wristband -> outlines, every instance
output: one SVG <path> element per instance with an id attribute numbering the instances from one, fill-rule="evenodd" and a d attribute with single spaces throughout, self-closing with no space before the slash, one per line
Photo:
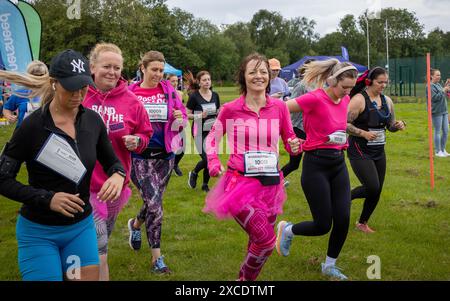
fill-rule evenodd
<path id="1" fill-rule="evenodd" d="M 125 178 L 126 178 L 126 173 L 121 170 L 116 170 L 115 173 L 116 173 Z"/>

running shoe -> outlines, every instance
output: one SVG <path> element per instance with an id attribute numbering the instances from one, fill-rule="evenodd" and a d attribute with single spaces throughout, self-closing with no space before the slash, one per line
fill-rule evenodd
<path id="1" fill-rule="evenodd" d="M 362 223 L 356 222 L 356 228 L 361 231 L 365 233 L 373 233 L 376 231 L 372 229 L 366 224 L 368 223 Z"/>
<path id="2" fill-rule="evenodd" d="M 153 265 L 152 268 L 152 272 L 159 274 L 170 274 L 171 272 L 171 271 L 164 262 L 164 256 L 159 256 Z"/>
<path id="3" fill-rule="evenodd" d="M 181 170 L 178 165 L 175 165 L 173 169 L 173 171 L 175 174 L 175 175 L 179 177 L 183 176 L 183 174 Z"/>
<path id="4" fill-rule="evenodd" d="M 193 189 L 197 188 L 196 187 L 197 182 L 198 174 L 197 175 L 194 171 L 190 171 L 192 172 L 189 172 L 188 179 L 188 183 L 189 187 L 191 187 Z"/>
<path id="5" fill-rule="evenodd" d="M 324 262 L 323 264 L 322 262 L 321 265 L 322 274 L 330 277 L 337 280 L 348 280 L 348 277 L 344 275 L 341 271 L 342 269 L 334 265 L 325 266 Z"/>
<path id="6" fill-rule="evenodd" d="M 205 192 L 209 192 L 210 190 L 208 186 L 208 184 L 204 183 L 203 182 L 201 190 Z"/>
<path id="7" fill-rule="evenodd" d="M 293 237 L 293 235 L 291 235 L 287 234 L 285 230 L 287 226 L 289 226 L 293 224 L 285 221 L 281 221 L 278 223 L 277 230 L 276 249 L 278 254 L 284 256 L 288 256 L 292 241 Z"/>
<path id="8" fill-rule="evenodd" d="M 139 250 L 141 247 L 141 230 L 139 229 L 135 229 L 133 226 L 134 222 L 134 218 L 132 218 L 128 220 L 129 238 L 129 246 L 134 250 Z"/>

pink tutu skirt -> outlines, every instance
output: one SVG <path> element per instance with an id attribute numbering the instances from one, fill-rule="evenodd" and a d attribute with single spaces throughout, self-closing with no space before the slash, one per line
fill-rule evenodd
<path id="1" fill-rule="evenodd" d="M 203 208 L 203 212 L 208 213 L 212 213 L 219 219 L 233 218 L 248 204 L 255 208 L 259 208 L 264 210 L 268 216 L 281 214 L 284 203 L 287 197 L 283 183 L 283 178 L 280 172 L 280 184 L 277 185 L 263 186 L 258 179 L 243 176 L 236 171 L 227 170 L 224 176 L 222 176 L 212 190 L 207 194 L 205 207 Z"/>
<path id="2" fill-rule="evenodd" d="M 131 189 L 127 185 L 123 190 L 119 198 L 115 201 L 111 202 L 112 201 L 104 202 L 97 199 L 97 193 L 90 191 L 90 203 L 93 208 L 93 213 L 95 217 L 99 217 L 103 220 L 107 220 L 109 217 L 113 217 L 117 216 L 122 209 L 127 203 L 132 193 Z"/>

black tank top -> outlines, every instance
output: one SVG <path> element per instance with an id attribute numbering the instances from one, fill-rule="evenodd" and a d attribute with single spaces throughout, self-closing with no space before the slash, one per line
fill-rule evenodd
<path id="1" fill-rule="evenodd" d="M 381 94 L 382 105 L 380 109 L 378 109 L 376 102 L 372 102 L 366 91 L 361 92 L 365 100 L 365 106 L 364 111 L 359 114 L 352 124 L 358 128 L 367 131 L 370 129 L 375 130 L 384 130 L 386 127 L 391 117 L 390 111 L 385 96 Z M 349 146 L 347 150 L 347 153 L 350 160 L 366 159 L 373 160 L 379 160 L 384 154 L 384 144 L 380 145 L 367 145 L 368 141 L 364 138 L 350 135 L 349 140 Z"/>

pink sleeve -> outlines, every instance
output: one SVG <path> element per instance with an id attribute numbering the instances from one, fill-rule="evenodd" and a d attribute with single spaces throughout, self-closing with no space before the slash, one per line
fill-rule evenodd
<path id="1" fill-rule="evenodd" d="M 294 132 L 292 124 L 291 119 L 287 106 L 283 104 L 281 107 L 281 122 L 280 127 L 281 133 L 280 133 L 286 150 L 287 150 L 289 154 L 294 155 L 296 155 L 292 152 L 289 142 L 288 144 L 288 140 L 289 138 L 293 139 L 296 138 L 295 132 Z"/>
<path id="2" fill-rule="evenodd" d="M 186 109 L 181 100 L 178 93 L 176 91 L 171 85 L 169 88 L 169 93 L 173 93 L 173 91 L 175 91 L 174 96 L 175 94 L 174 105 L 174 109 L 179 110 L 182 112 L 183 118 L 182 120 L 174 120 L 173 122 L 178 125 L 178 132 L 181 132 L 187 125 L 188 119 Z M 177 128 L 175 127 L 177 126 L 171 128 Z M 172 117 L 173 119 L 173 114 Z"/>
<path id="3" fill-rule="evenodd" d="M 307 112 L 311 110 L 313 106 L 313 105 L 317 103 L 317 99 L 316 98 L 313 94 L 309 93 L 307 93 L 295 99 L 297 103 L 303 112 Z"/>
<path id="4" fill-rule="evenodd" d="M 153 130 L 147 113 L 142 103 L 137 100 L 136 119 L 136 126 L 134 130 L 133 135 L 139 136 L 141 140 L 140 144 L 134 152 L 138 153 L 142 153 L 146 148 L 153 134 Z"/>
<path id="5" fill-rule="evenodd" d="M 205 144 L 206 156 L 207 154 L 208 167 L 210 174 L 214 176 L 214 173 L 220 171 L 220 161 L 218 156 L 219 152 L 219 148 L 221 140 L 226 132 L 226 122 L 227 118 L 226 117 L 228 109 L 227 106 L 223 106 L 219 113 L 219 114 L 206 139 Z"/>

